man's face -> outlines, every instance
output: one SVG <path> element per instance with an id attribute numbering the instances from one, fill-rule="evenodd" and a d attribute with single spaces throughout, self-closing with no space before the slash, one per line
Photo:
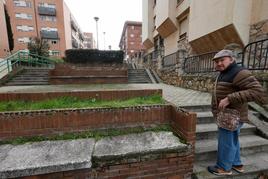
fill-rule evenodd
<path id="1" fill-rule="evenodd" d="M 224 71 L 229 65 L 233 63 L 233 59 L 230 57 L 221 57 L 223 58 L 215 59 L 214 61 L 216 70 L 219 71 Z"/>

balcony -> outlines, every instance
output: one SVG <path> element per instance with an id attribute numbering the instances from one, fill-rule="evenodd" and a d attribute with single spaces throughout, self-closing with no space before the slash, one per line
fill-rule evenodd
<path id="1" fill-rule="evenodd" d="M 74 39 L 72 39 L 72 48 L 78 48 L 79 46 L 78 42 Z"/>
<path id="2" fill-rule="evenodd" d="M 39 15 L 45 15 L 52 16 L 56 16 L 56 10 L 57 9 L 48 7 L 40 6 L 39 5 L 38 10 Z"/>
<path id="3" fill-rule="evenodd" d="M 42 30 L 41 32 L 40 30 L 41 36 L 41 38 L 48 39 L 59 39 L 58 32 L 56 31 L 46 31 Z"/>
<path id="4" fill-rule="evenodd" d="M 71 27 L 76 33 L 78 31 L 78 27 L 75 22 L 71 19 Z"/>

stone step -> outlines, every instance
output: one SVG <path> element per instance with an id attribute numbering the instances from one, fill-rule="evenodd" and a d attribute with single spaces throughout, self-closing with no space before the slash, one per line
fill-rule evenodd
<path id="1" fill-rule="evenodd" d="M 144 75 L 140 76 L 142 75 L 138 76 L 129 76 L 127 77 L 131 79 L 132 77 L 132 79 L 141 78 L 146 78 L 147 79 L 148 78 L 149 80 L 149 77 Z"/>
<path id="2" fill-rule="evenodd" d="M 150 77 L 146 74 L 128 74 L 128 77 L 148 77 L 148 78 Z"/>
<path id="3" fill-rule="evenodd" d="M 16 76 L 12 79 L 19 78 L 17 79 L 24 78 L 48 78 L 48 75 L 36 75 L 32 76 L 28 75 L 18 75 L 20 76 Z"/>
<path id="4" fill-rule="evenodd" d="M 216 124 L 214 123 L 210 123 L 208 124 L 198 124 L 196 127 L 196 140 L 214 139 L 216 140 L 218 131 L 216 130 L 218 129 Z M 252 125 L 246 124 L 245 123 L 241 129 L 240 134 L 240 136 L 248 135 L 252 135 L 255 134 L 256 130 L 256 127 Z"/>
<path id="5" fill-rule="evenodd" d="M 183 108 L 188 111 L 197 112 L 204 112 L 211 111 L 211 105 L 205 105 L 207 104 L 204 105 L 200 104 L 202 105 L 197 105 L 185 106 L 181 106 L 179 107 Z"/>
<path id="6" fill-rule="evenodd" d="M 30 78 L 15 78 L 11 81 L 40 81 L 38 80 L 44 81 L 48 81 L 48 78 L 38 77 L 34 78 L 34 77 Z"/>
<path id="7" fill-rule="evenodd" d="M 27 85 L 49 85 L 49 83 L 47 82 L 9 82 L 4 85 L 8 86 L 12 86 Z"/>
<path id="8" fill-rule="evenodd" d="M 135 83 L 139 84 L 146 83 L 147 84 L 152 82 L 144 81 L 133 81 L 135 82 L 131 81 L 128 81 L 128 83 Z"/>
<path id="9" fill-rule="evenodd" d="M 256 135 L 246 135 L 244 136 L 240 136 L 239 139 L 240 139 L 241 155 L 250 155 L 255 153 L 264 152 L 268 152 L 268 140 L 264 138 L 260 137 Z M 215 158 L 216 158 L 217 146 L 217 140 L 215 139 L 208 139 L 204 140 L 198 140 L 196 141 L 195 150 L 195 160 L 198 161 L 209 160 Z"/>
<path id="10" fill-rule="evenodd" d="M 12 79 L 13 81 L 16 80 L 30 80 L 43 79 L 47 80 L 50 78 L 46 77 L 41 77 L 37 76 L 39 77 L 16 77 Z"/>
<path id="11" fill-rule="evenodd" d="M 135 80 L 139 81 L 140 80 L 145 80 L 150 81 L 150 79 L 148 78 L 140 78 L 130 77 L 132 78 L 128 78 L 128 80 Z"/>
<path id="12" fill-rule="evenodd" d="M 33 75 L 31 76 L 42 75 L 48 75 L 48 73 L 22 73 L 17 76 L 28 76 Z"/>
<path id="13" fill-rule="evenodd" d="M 218 176 L 214 175 L 207 171 L 207 166 L 211 166 L 215 165 L 216 161 L 216 158 L 212 158 L 208 160 L 197 162 L 194 165 L 194 172 L 192 178 L 195 179 L 218 179 L 222 178 L 227 179 L 260 179 L 259 177 L 261 173 L 266 173 L 267 176 L 268 172 L 268 164 L 267 166 L 268 160 L 268 153 L 266 152 L 260 152 L 262 153 L 257 153 L 247 156 L 248 155 L 242 156 L 241 155 L 241 159 L 244 165 L 245 171 L 244 173 L 240 174 L 234 171 L 232 176 Z"/>
<path id="14" fill-rule="evenodd" d="M 215 118 L 214 120 L 212 112 L 208 111 L 204 112 L 196 112 L 197 114 L 197 124 L 204 124 L 211 123 L 215 123 Z"/>
<path id="15" fill-rule="evenodd" d="M 131 79 L 128 78 L 129 81 L 150 81 L 150 79 L 144 78 L 129 78 Z"/>

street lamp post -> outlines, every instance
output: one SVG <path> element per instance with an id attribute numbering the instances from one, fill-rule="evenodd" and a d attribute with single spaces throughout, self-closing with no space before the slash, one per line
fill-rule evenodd
<path id="1" fill-rule="evenodd" d="M 104 40 L 104 51 L 105 49 L 105 32 L 103 32 Z"/>
<path id="2" fill-rule="evenodd" d="M 99 49 L 98 36 L 98 23 L 99 17 L 94 17 L 94 19 L 96 22 L 96 27 L 97 41 L 97 49 Z"/>

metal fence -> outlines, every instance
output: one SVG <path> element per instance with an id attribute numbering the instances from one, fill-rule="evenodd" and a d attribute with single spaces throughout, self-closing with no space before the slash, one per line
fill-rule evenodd
<path id="1" fill-rule="evenodd" d="M 163 56 L 162 65 L 164 67 L 168 67 L 176 65 L 179 61 L 178 58 L 178 52 L 174 52 L 176 53 L 173 53 L 164 57 Z"/>
<path id="2" fill-rule="evenodd" d="M 209 72 L 213 72 L 215 71 L 214 64 L 212 60 L 212 59 L 217 52 L 209 52 L 204 54 L 192 56 L 185 58 L 184 64 L 183 65 L 183 69 L 185 73 L 200 73 Z"/>
<path id="3" fill-rule="evenodd" d="M 250 43 L 246 46 L 245 47 L 243 51 L 242 64 L 242 65 L 250 70 L 268 70 L 268 39 L 265 39 Z"/>

